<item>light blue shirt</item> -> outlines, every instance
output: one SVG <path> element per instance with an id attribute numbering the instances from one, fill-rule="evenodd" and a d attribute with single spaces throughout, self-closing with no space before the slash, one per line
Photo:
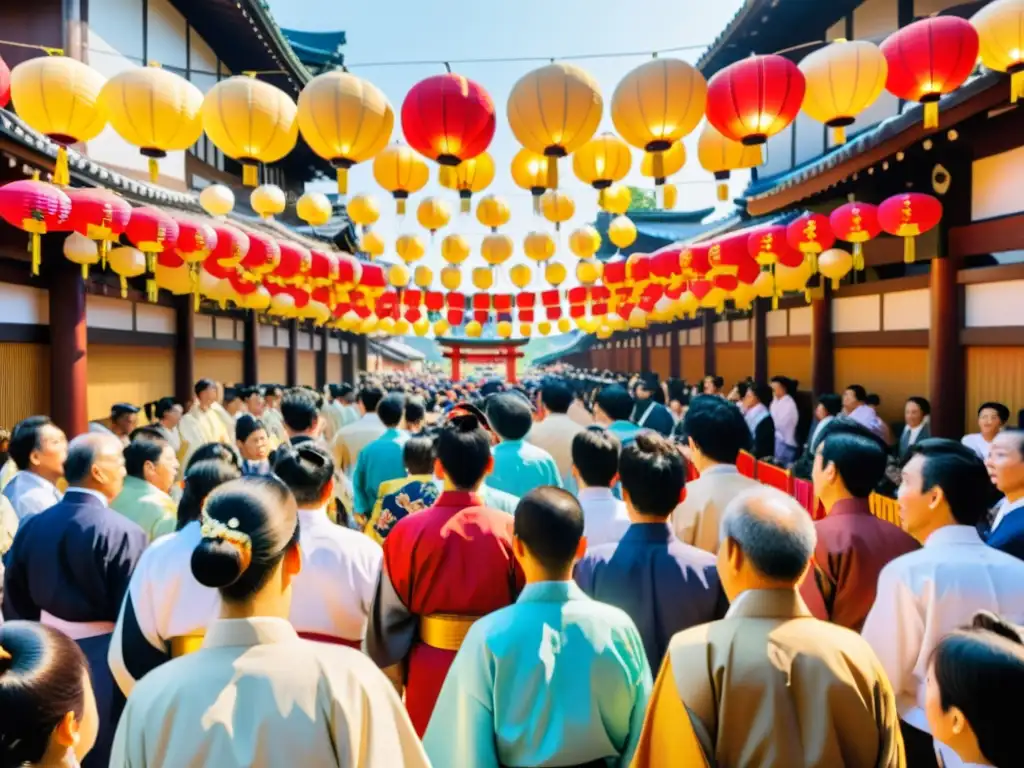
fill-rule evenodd
<path id="1" fill-rule="evenodd" d="M 26 470 L 22 470 L 15 474 L 3 491 L 4 496 L 10 501 L 20 522 L 30 516 L 43 512 L 61 501 L 62 495 L 58 490 L 55 485 L 36 473 Z"/>
<path id="2" fill-rule="evenodd" d="M 562 487 L 562 483 L 556 463 L 551 455 L 546 451 L 522 440 L 503 441 L 491 449 L 495 466 L 485 482 L 490 487 L 520 497 L 538 486 L 547 485 Z"/>
<path id="3" fill-rule="evenodd" d="M 638 630 L 627 614 L 617 608 L 589 599 L 573 582 L 541 582 L 525 586 L 516 603 L 477 620 L 468 633 L 448 673 L 423 741 L 432 765 L 495 768 L 502 766 L 576 765 L 606 759 L 609 766 L 628 766 L 638 743 L 653 682 Z"/>
<path id="4" fill-rule="evenodd" d="M 369 517 L 376 501 L 379 487 L 382 483 L 406 476 L 403 458 L 403 448 L 410 435 L 396 428 L 389 428 L 380 437 L 366 445 L 359 453 L 353 477 L 354 507 L 356 514 Z"/>
<path id="5" fill-rule="evenodd" d="M 643 428 L 629 421 L 617 420 L 607 426 L 606 429 L 617 437 L 623 445 L 634 440 L 636 436 Z"/>

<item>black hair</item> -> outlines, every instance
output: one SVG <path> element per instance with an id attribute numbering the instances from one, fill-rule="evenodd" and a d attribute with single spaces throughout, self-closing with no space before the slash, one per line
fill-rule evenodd
<path id="1" fill-rule="evenodd" d="M 533 422 L 530 407 L 523 396 L 511 392 L 494 394 L 487 399 L 486 406 L 486 413 L 488 421 L 496 433 L 502 438 L 508 440 L 518 440 L 523 438 L 529 433 Z"/>
<path id="2" fill-rule="evenodd" d="M 155 402 L 153 411 L 156 419 L 161 419 L 178 404 L 173 397 L 164 397 Z"/>
<path id="3" fill-rule="evenodd" d="M 407 471 L 413 475 L 432 474 L 433 466 L 436 455 L 435 448 L 435 439 L 431 436 L 420 434 L 411 436 L 403 445 L 403 463 Z"/>
<path id="4" fill-rule="evenodd" d="M 214 442 L 216 443 L 206 443 L 198 447 L 188 460 L 186 467 L 186 472 L 199 462 L 214 459 L 225 461 L 233 465 L 237 468 L 241 469 L 241 459 L 239 454 L 235 447 L 224 443 Z"/>
<path id="5" fill-rule="evenodd" d="M 0 710 L 4 714 L 0 721 L 0 766 L 11 767 L 39 763 L 47 751 L 53 732 L 70 711 L 79 719 L 83 716 L 86 698 L 86 681 L 89 675 L 88 663 L 78 644 L 61 632 L 38 623 L 23 621 L 11 621 L 0 626 Z"/>
<path id="6" fill-rule="evenodd" d="M 332 399 L 337 399 L 341 397 L 343 392 L 343 388 L 342 385 L 336 384 L 328 384 L 328 391 Z"/>
<path id="7" fill-rule="evenodd" d="M 724 386 L 725 382 L 723 377 L 711 374 L 707 374 L 704 378 L 705 381 L 710 380 L 716 389 L 720 389 Z"/>
<path id="8" fill-rule="evenodd" d="M 325 491 L 334 477 L 334 463 L 329 451 L 311 441 L 307 441 L 298 445 L 284 444 L 276 451 L 273 471 L 290 489 L 298 504 L 306 506 L 319 503 L 323 500 Z"/>
<path id="9" fill-rule="evenodd" d="M 129 442 L 134 442 L 138 440 L 149 440 L 166 441 L 164 434 L 153 425 L 146 425 L 138 427 L 129 434 Z"/>
<path id="10" fill-rule="evenodd" d="M 619 456 L 621 446 L 617 436 L 602 427 L 594 426 L 581 431 L 574 436 L 571 447 L 572 461 L 586 486 L 599 487 L 611 487 L 612 481 L 618 472 Z"/>
<path id="11" fill-rule="evenodd" d="M 404 395 L 397 393 L 392 393 L 381 399 L 377 406 L 376 413 L 385 427 L 392 428 L 396 427 L 400 424 L 404 414 L 406 401 Z"/>
<path id="12" fill-rule="evenodd" d="M 912 445 L 905 464 L 920 454 L 924 460 L 922 471 L 922 491 L 926 492 L 936 487 L 941 488 L 950 507 L 953 516 L 958 524 L 976 526 L 986 512 L 993 489 L 984 463 L 973 450 L 955 441 L 943 438 L 930 438 Z"/>
<path id="13" fill-rule="evenodd" d="M 490 438 L 477 417 L 470 413 L 450 417 L 440 430 L 436 442 L 437 457 L 448 476 L 456 488 L 465 490 L 475 488 L 483 477 L 491 457 Z"/>
<path id="14" fill-rule="evenodd" d="M 358 396 L 359 401 L 367 412 L 375 412 L 379 403 L 385 395 L 384 390 L 376 385 L 368 385 L 360 389 Z"/>
<path id="15" fill-rule="evenodd" d="M 1019 635 L 1014 639 L 1009 631 L 996 632 L 979 627 L 952 632 L 941 639 L 931 654 L 930 663 L 939 691 L 941 709 L 946 712 L 955 707 L 961 710 L 977 739 L 979 749 L 987 762 L 995 766 L 1020 765 L 1020 746 L 1016 731 L 1019 719 L 1019 707 L 1011 706 L 1011 699 L 1024 685 L 1024 652 Z"/>
<path id="16" fill-rule="evenodd" d="M 753 391 L 756 398 L 764 405 L 769 405 L 773 398 L 773 392 L 770 386 L 763 382 L 755 382 L 751 381 L 748 386 L 748 389 Z"/>
<path id="17" fill-rule="evenodd" d="M 847 417 L 836 417 L 823 428 L 814 447 L 821 446 L 822 467 L 833 464 L 847 489 L 855 498 L 867 499 L 885 477 L 888 460 L 887 448 L 883 440 L 857 422 Z"/>
<path id="18" fill-rule="evenodd" d="M 546 408 L 553 413 L 563 414 L 567 412 L 572 403 L 574 397 L 572 388 L 566 383 L 560 380 L 553 379 L 544 382 L 541 388 L 541 401 Z"/>
<path id="19" fill-rule="evenodd" d="M 995 411 L 1001 423 L 1003 424 L 1007 423 L 1010 417 L 1010 411 L 1007 406 L 999 402 L 987 402 L 979 406 L 977 413 L 979 417 L 983 410 L 990 409 Z"/>
<path id="20" fill-rule="evenodd" d="M 912 396 L 907 398 L 907 403 L 913 403 L 917 405 L 925 416 L 930 415 L 931 408 L 930 403 L 926 398 L 918 396 Z"/>
<path id="21" fill-rule="evenodd" d="M 305 432 L 312 428 L 319 417 L 319 408 L 315 397 L 306 390 L 290 390 L 283 398 L 280 410 L 284 421 L 288 428 L 294 432 Z"/>
<path id="22" fill-rule="evenodd" d="M 782 375 L 777 375 L 770 379 L 771 382 L 780 384 L 788 395 L 793 396 L 798 390 L 799 381 Z"/>
<path id="23" fill-rule="evenodd" d="M 202 519 L 207 518 L 244 537 L 249 544 L 239 543 L 215 532 L 206 531 L 191 556 L 191 571 L 200 584 L 219 590 L 223 600 L 230 602 L 242 602 L 250 598 L 264 586 L 288 550 L 297 544 L 299 537 L 299 524 L 294 499 L 289 489 L 281 480 L 271 476 L 254 476 L 231 481 L 215 489 L 206 499 Z"/>
<path id="24" fill-rule="evenodd" d="M 867 393 L 864 387 L 858 384 L 851 384 L 846 387 L 846 391 L 852 391 L 858 402 L 866 402 L 867 398 Z"/>
<path id="25" fill-rule="evenodd" d="M 625 421 L 630 419 L 634 405 L 633 400 L 626 389 L 622 386 L 613 384 L 603 387 L 597 395 L 595 402 L 608 417 L 615 421 Z"/>
<path id="26" fill-rule="evenodd" d="M 116 421 L 123 416 L 138 414 L 140 410 L 138 407 L 128 403 L 118 403 L 111 406 L 110 418 L 112 422 Z"/>
<path id="27" fill-rule="evenodd" d="M 41 434 L 44 427 L 55 424 L 49 417 L 42 415 L 34 415 L 26 418 L 16 424 L 10 439 L 8 451 L 10 457 L 14 462 L 19 470 L 27 470 L 30 466 L 30 457 L 32 452 L 41 449 Z"/>
<path id="28" fill-rule="evenodd" d="M 238 388 L 234 387 L 225 387 L 223 401 L 225 404 L 240 399 L 242 394 Z"/>
<path id="29" fill-rule="evenodd" d="M 541 486 L 530 491 L 519 501 L 514 514 L 514 534 L 549 573 L 557 573 L 571 567 L 584 532 L 584 517 L 580 502 L 570 493 L 554 486 Z"/>
<path id="30" fill-rule="evenodd" d="M 194 392 L 197 396 L 203 392 L 216 387 L 216 383 L 212 379 L 206 378 L 202 378 L 195 383 Z"/>
<path id="31" fill-rule="evenodd" d="M 206 497 L 216 488 L 232 480 L 239 479 L 242 475 L 240 470 L 236 465 L 224 460 L 215 458 L 202 460 L 190 464 L 184 476 L 183 493 L 178 505 L 177 518 L 177 526 L 179 530 L 192 521 L 198 520 Z"/>
<path id="32" fill-rule="evenodd" d="M 159 463 L 162 454 L 169 444 L 165 439 L 147 436 L 143 439 L 133 439 L 124 449 L 125 468 L 127 475 L 139 479 L 145 479 L 144 472 L 146 462 L 154 464 Z"/>
<path id="33" fill-rule="evenodd" d="M 235 434 L 236 440 L 244 443 L 254 432 L 261 430 L 267 431 L 264 423 L 250 414 L 242 414 L 235 422 Z"/>
<path id="34" fill-rule="evenodd" d="M 691 438 L 704 455 L 713 461 L 726 464 L 735 464 L 738 455 L 741 450 L 750 450 L 752 439 L 750 431 L 738 408 L 719 397 L 711 395 L 699 395 L 692 400 L 683 422 L 683 432 Z"/>
<path id="35" fill-rule="evenodd" d="M 663 517 L 669 516 L 678 504 L 685 484 L 685 470 L 681 456 L 672 442 L 656 433 L 647 430 L 637 434 L 633 442 L 622 449 L 619 459 L 619 474 L 624 493 L 628 493 L 632 506 L 642 514 Z"/>
<path id="36" fill-rule="evenodd" d="M 865 404 L 876 408 L 881 405 L 881 400 L 880 396 L 874 393 L 869 393 L 864 400 Z"/>
<path id="37" fill-rule="evenodd" d="M 826 393 L 819 396 L 818 402 L 826 411 L 830 415 L 834 417 L 839 415 L 842 409 L 842 400 L 840 395 L 833 393 Z"/>
<path id="38" fill-rule="evenodd" d="M 426 413 L 426 409 L 422 399 L 418 397 L 410 397 L 406 399 L 404 413 L 406 425 L 418 424 L 424 420 Z"/>

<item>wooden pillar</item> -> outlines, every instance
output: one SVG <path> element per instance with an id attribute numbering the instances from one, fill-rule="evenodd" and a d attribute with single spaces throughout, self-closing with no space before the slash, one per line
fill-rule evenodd
<path id="1" fill-rule="evenodd" d="M 260 383 L 258 355 L 259 343 L 259 326 L 257 314 L 253 311 L 249 311 L 243 322 L 244 333 L 243 338 L 243 382 L 251 387 Z"/>
<path id="2" fill-rule="evenodd" d="M 757 297 L 754 302 L 751 324 L 751 333 L 753 352 L 753 375 L 756 382 L 767 382 L 769 377 L 768 364 L 768 352 L 766 327 L 767 313 L 767 299 Z"/>
<path id="3" fill-rule="evenodd" d="M 461 348 L 457 345 L 453 345 L 451 348 L 451 377 L 453 381 L 458 381 L 461 377 Z"/>
<path id="4" fill-rule="evenodd" d="M 50 414 L 55 423 L 71 438 L 88 430 L 87 394 L 87 337 L 85 288 L 79 267 L 63 259 L 49 261 L 51 266 L 49 288 L 50 350 L 51 392 Z"/>
<path id="5" fill-rule="evenodd" d="M 289 343 L 286 353 L 286 386 L 291 387 L 295 387 L 298 382 L 298 321 L 293 319 L 288 322 L 288 333 Z"/>
<path id="6" fill-rule="evenodd" d="M 175 297 L 176 327 L 176 339 L 174 364 L 175 398 L 185 406 L 194 396 L 194 385 L 196 380 L 194 367 L 195 351 L 195 340 L 194 321 L 195 315 L 192 296 L 185 296 Z"/>
<path id="7" fill-rule="evenodd" d="M 332 339 L 330 329 L 326 327 L 322 327 L 319 332 L 321 339 L 321 348 L 316 354 L 316 384 L 317 388 L 322 390 L 328 382 L 328 374 L 327 367 L 329 350 Z"/>
<path id="8" fill-rule="evenodd" d="M 929 396 L 931 407 L 931 432 L 934 437 L 956 438 L 963 432 L 964 418 L 964 394 L 965 368 L 964 352 L 959 337 L 961 310 L 960 291 L 957 281 L 958 259 L 946 256 L 933 258 L 930 265 Z"/>
<path id="9" fill-rule="evenodd" d="M 715 330 L 715 311 L 706 308 L 703 313 L 703 336 L 704 358 L 704 375 L 717 375 L 716 369 Z"/>
<path id="10" fill-rule="evenodd" d="M 509 346 L 506 350 L 506 357 L 507 379 L 508 383 L 513 384 L 517 383 L 517 362 L 516 347 Z"/>
<path id="11" fill-rule="evenodd" d="M 356 368 L 354 376 L 354 380 L 358 382 L 358 378 L 361 373 L 368 373 L 368 348 L 366 336 L 358 336 L 356 342 Z"/>
<path id="12" fill-rule="evenodd" d="M 681 355 L 681 345 L 679 342 L 679 330 L 675 324 L 669 327 L 668 335 L 670 355 L 670 363 L 669 365 L 671 378 L 681 378 L 681 368 L 682 364 Z"/>
<path id="13" fill-rule="evenodd" d="M 815 400 L 822 394 L 835 392 L 834 369 L 834 349 L 832 327 L 832 293 L 828 281 L 822 280 L 822 288 L 815 290 L 811 305 L 811 389 Z M 785 375 L 785 372 L 779 371 L 778 374 Z"/>
<path id="14" fill-rule="evenodd" d="M 641 331 L 640 336 L 640 372 L 649 372 L 651 369 L 649 339 L 649 335 L 647 331 Z"/>
<path id="15" fill-rule="evenodd" d="M 341 378 L 342 382 L 355 385 L 356 381 L 354 370 L 355 351 L 353 338 L 350 335 L 342 333 L 342 340 L 344 349 L 341 355 Z"/>

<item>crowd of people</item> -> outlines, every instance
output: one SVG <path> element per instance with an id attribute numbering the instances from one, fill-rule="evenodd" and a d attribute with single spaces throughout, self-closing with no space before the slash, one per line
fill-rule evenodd
<path id="1" fill-rule="evenodd" d="M 1024 765 L 1014 728 L 1024 708 L 1024 430 L 1008 428 L 1009 408 L 988 402 L 978 411 L 979 432 L 957 441 L 930 437 L 928 400 L 908 398 L 903 429 L 884 424 L 875 398 L 857 384 L 808 404 L 789 377 L 726 383 L 712 374 L 699 385 L 556 366 L 511 385 L 489 375 L 455 382 L 437 370 L 362 376 L 359 384 L 310 388 L 197 381 L 192 400 L 113 405 L 109 418 L 70 440 L 47 416 L 28 417 L 0 436 L 0 552 L 4 568 L 0 636 L 0 768 L 19 766 L 336 766 L 461 768 L 551 766 L 928 767 Z M 744 451 L 809 478 L 827 514 L 816 523 L 797 500 L 740 473 L 735 465 Z M 902 527 L 872 515 L 869 496 L 896 488 Z"/>

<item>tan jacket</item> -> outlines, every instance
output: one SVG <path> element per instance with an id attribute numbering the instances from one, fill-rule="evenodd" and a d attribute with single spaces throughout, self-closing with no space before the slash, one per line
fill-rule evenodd
<path id="1" fill-rule="evenodd" d="M 760 487 L 756 481 L 740 475 L 732 465 L 718 465 L 707 470 L 698 479 L 686 484 L 685 499 L 675 508 L 672 518 L 673 526 L 678 539 L 716 555 L 719 547 L 719 531 L 721 516 L 729 502 L 742 493 L 750 489 Z"/>
<path id="2" fill-rule="evenodd" d="M 694 733 L 710 763 L 720 768 L 903 768 L 906 764 L 894 693 L 877 657 L 865 640 L 850 630 L 815 619 L 794 590 L 752 590 L 740 595 L 722 620 L 686 630 L 673 638 L 650 705 L 634 766 L 683 765 L 679 762 L 659 762 L 658 745 L 691 742 Z"/>

